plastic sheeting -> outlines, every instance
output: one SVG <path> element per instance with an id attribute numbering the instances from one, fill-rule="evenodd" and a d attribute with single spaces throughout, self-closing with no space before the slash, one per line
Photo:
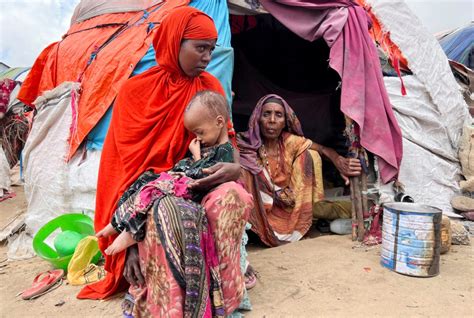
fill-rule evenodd
<path id="1" fill-rule="evenodd" d="M 389 96 L 403 135 L 404 156 L 402 162 L 399 179 L 406 187 L 406 192 L 414 197 L 416 201 L 441 208 L 444 213 L 454 217 L 459 215 L 452 212 L 450 200 L 459 190 L 460 169 L 457 151 L 463 125 L 470 121 L 467 108 L 449 66 L 447 58 L 436 39 L 424 28 L 419 20 L 403 1 L 367 0 L 385 31 L 389 31 L 392 40 L 400 49 L 407 59 L 409 68 L 415 75 L 403 77 L 408 94 L 402 98 L 399 79 L 386 77 L 384 79 Z M 386 186 L 381 189 L 387 193 L 391 192 L 390 186 Z"/>
<path id="2" fill-rule="evenodd" d="M 113 13 L 128 12 L 140 11 L 151 7 L 165 1 L 161 0 L 82 0 L 76 7 L 71 20 L 71 25 L 75 23 L 83 21 L 100 15 Z"/>
<path id="3" fill-rule="evenodd" d="M 150 24 L 158 24 L 168 12 L 178 6 L 187 5 L 188 0 L 173 0 L 156 7 L 148 12 L 137 12 L 114 14 L 106 14 L 72 25 L 61 41 L 52 44 L 42 51 L 24 82 L 18 96 L 21 101 L 28 105 L 32 104 L 35 99 L 45 91 L 51 90 L 66 81 L 77 81 L 82 73 L 82 84 L 81 98 L 79 102 L 78 125 L 69 150 L 68 159 L 72 157 L 90 132 L 103 116 L 114 100 L 122 84 L 128 79 L 134 68 L 146 52 L 151 44 L 156 28 L 150 30 Z M 129 27 L 121 29 L 126 23 Z M 120 34 L 115 33 L 121 28 Z M 101 45 L 108 43 L 105 47 Z"/>
<path id="4" fill-rule="evenodd" d="M 259 2 L 258 0 L 227 0 L 230 13 L 234 15 L 250 15 L 263 14 L 268 13 Z"/>
<path id="5" fill-rule="evenodd" d="M 69 147 L 68 139 L 73 116 L 74 105 L 71 104 L 71 92 L 79 90 L 79 83 L 65 82 L 53 90 L 46 92 L 34 102 L 38 111 L 34 119 L 32 127 L 23 151 L 25 187 L 25 194 L 28 205 L 25 221 L 26 230 L 9 243 L 9 258 L 19 259 L 34 256 L 31 245 L 34 234 L 46 223 L 56 217 L 65 213 L 76 212 L 91 212 L 95 206 L 95 194 L 100 156 L 100 152 L 88 152 L 85 159 L 80 151 L 66 164 L 65 160 Z"/>
<path id="6" fill-rule="evenodd" d="M 226 0 L 209 0 L 207 1 L 193 0 L 189 5 L 201 10 L 213 18 L 218 32 L 218 40 L 217 45 L 212 54 L 212 59 L 206 70 L 220 80 L 225 92 L 228 104 L 232 105 L 232 81 L 234 62 L 234 51 L 230 43 L 231 36 L 228 18 L 228 12 Z M 87 137 L 87 150 L 101 150 L 110 124 L 112 108 L 111 106 L 98 123 L 91 131 Z M 146 53 L 137 64 L 131 76 L 137 75 L 156 65 L 154 46 L 150 46 Z"/>
<path id="7" fill-rule="evenodd" d="M 208 0 L 204 1 L 200 0 L 190 0 L 189 6 L 193 7 L 204 12 L 212 18 L 218 32 L 217 46 L 226 47 L 231 47 L 231 34 L 229 22 L 229 13 L 227 4 L 227 0 Z"/>
<path id="8" fill-rule="evenodd" d="M 461 178 L 461 172 L 457 152 L 451 145 L 448 132 L 455 123 L 446 121 L 437 110 L 423 84 L 414 76 L 404 76 L 404 82 L 408 92 L 406 96 L 401 96 L 399 79 L 395 77 L 384 77 L 385 83 L 397 120 L 402 131 L 403 139 L 404 154 L 398 179 L 405 185 L 405 192 L 414 198 L 416 202 L 438 207 L 446 214 L 453 217 L 459 216 L 452 211 L 450 201 L 453 196 L 459 193 L 459 182 Z M 390 187 L 382 186 L 384 192 L 391 193 Z"/>
<path id="9" fill-rule="evenodd" d="M 4 193 L 10 190 L 11 181 L 10 180 L 10 169 L 9 164 L 4 151 L 0 144 L 0 197 L 2 197 Z"/>
<path id="10" fill-rule="evenodd" d="M 450 59 L 460 63 L 471 69 L 474 69 L 474 22 L 472 22 L 467 26 L 457 30 L 450 34 L 443 37 L 439 40 L 440 44 L 448 57 Z"/>

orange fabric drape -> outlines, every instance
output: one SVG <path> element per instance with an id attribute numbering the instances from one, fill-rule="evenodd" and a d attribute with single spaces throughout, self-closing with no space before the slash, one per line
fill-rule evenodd
<path id="1" fill-rule="evenodd" d="M 168 170 L 180 159 L 184 157 L 189 143 L 193 136 L 184 128 L 183 119 L 185 107 L 198 91 L 207 89 L 216 91 L 224 95 L 220 82 L 206 71 L 194 78 L 187 77 L 180 69 L 178 61 L 180 45 L 188 25 L 192 25 L 193 17 L 205 15 L 192 7 L 182 7 L 172 11 L 163 21 L 157 31 L 153 43 L 155 48 L 158 65 L 143 73 L 128 80 L 122 87 L 117 97 L 112 116 L 112 121 L 105 141 L 100 164 L 95 217 L 95 230 L 99 231 L 109 223 L 121 195 L 143 172 L 151 169 L 156 173 Z M 113 294 L 124 285 L 122 273 L 124 268 L 125 252 L 111 256 L 106 256 L 105 268 L 108 272 L 106 278 L 99 282 L 85 287 L 77 297 L 81 298 L 102 299 Z M 99 245 L 102 251 L 113 241 L 114 237 L 99 239 Z M 209 40 L 209 27 L 202 27 L 203 33 L 197 33 L 196 37 L 202 36 Z M 213 25 L 216 39 L 218 33 Z M 212 23 L 211 17 L 207 23 Z"/>
<path id="2" fill-rule="evenodd" d="M 389 32 L 384 32 L 382 26 L 380 22 L 374 13 L 370 5 L 366 4 L 366 0 L 356 0 L 357 3 L 364 8 L 370 17 L 372 23 L 372 27 L 369 31 L 369 34 L 374 41 L 380 44 L 380 45 L 383 50 L 388 56 L 393 67 L 397 67 L 395 64 L 399 63 L 400 68 L 405 70 L 409 70 L 408 63 L 406 59 L 403 55 L 399 47 L 391 40 Z"/>
<path id="3" fill-rule="evenodd" d="M 77 124 L 77 131 L 71 138 L 71 145 L 68 156 L 68 160 L 72 157 L 86 137 L 99 121 L 111 105 L 123 83 L 127 80 L 137 64 L 149 48 L 157 28 L 148 33 L 149 23 L 157 24 L 174 8 L 187 5 L 190 0 L 175 0 L 165 2 L 149 9 L 150 13 L 147 19 L 143 19 L 144 12 L 131 12 L 100 15 L 85 21 L 72 25 L 62 41 L 51 44 L 38 57 L 23 84 L 18 97 L 24 104 L 32 105 L 35 99 L 44 92 L 52 89 L 65 81 L 77 81 L 80 74 L 86 69 L 82 78 L 81 89 L 81 97 L 79 101 Z M 134 24 L 117 37 L 100 51 L 87 69 L 86 65 L 92 53 L 116 32 L 125 23 Z M 160 6 L 158 10 L 151 12 L 156 6 Z"/>

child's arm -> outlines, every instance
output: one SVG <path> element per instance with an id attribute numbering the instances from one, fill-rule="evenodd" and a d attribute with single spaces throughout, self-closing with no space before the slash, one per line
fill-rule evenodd
<path id="1" fill-rule="evenodd" d="M 199 141 L 195 138 L 190 142 L 189 149 L 191 153 L 194 160 L 195 161 L 197 161 L 201 159 L 201 149 Z"/>

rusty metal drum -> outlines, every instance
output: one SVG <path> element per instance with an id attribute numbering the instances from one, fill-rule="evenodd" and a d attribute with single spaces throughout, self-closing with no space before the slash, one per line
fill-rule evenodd
<path id="1" fill-rule="evenodd" d="M 441 229 L 442 211 L 436 208 L 430 206 L 412 203 L 389 203 L 384 205 L 382 236 L 381 265 L 398 273 L 418 277 L 431 277 L 439 274 L 439 270 L 441 243 Z"/>

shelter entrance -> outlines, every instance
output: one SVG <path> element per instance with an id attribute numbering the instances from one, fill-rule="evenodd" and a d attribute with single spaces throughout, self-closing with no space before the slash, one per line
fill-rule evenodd
<path id="1" fill-rule="evenodd" d="M 345 155 L 347 151 L 346 140 L 342 133 L 345 127 L 344 117 L 340 109 L 340 78 L 336 71 L 330 68 L 328 63 L 329 55 L 329 48 L 323 39 L 312 42 L 306 41 L 289 30 L 277 20 L 268 13 L 254 16 L 243 16 L 231 15 L 232 40 L 235 56 L 234 72 L 232 86 L 235 94 L 233 104 L 233 119 L 236 131 L 246 131 L 249 118 L 258 100 L 266 94 L 274 93 L 284 98 L 295 111 L 302 125 L 305 136 L 318 143 L 335 149 L 338 153 Z M 324 168 L 326 178 L 330 174 L 335 174 L 337 170 Z M 332 164 L 325 162 L 326 167 Z"/>

